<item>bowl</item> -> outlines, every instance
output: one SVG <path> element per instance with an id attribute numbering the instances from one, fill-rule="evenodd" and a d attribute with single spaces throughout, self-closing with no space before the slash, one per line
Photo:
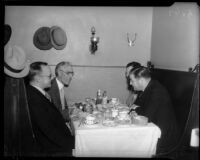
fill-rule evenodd
<path id="1" fill-rule="evenodd" d="M 114 105 L 120 104 L 119 103 L 119 99 L 117 98 L 111 98 L 110 103 Z"/>
<path id="2" fill-rule="evenodd" d="M 148 123 L 148 118 L 144 116 L 135 116 L 131 118 L 133 119 L 132 120 L 133 124 L 142 125 L 147 125 Z"/>
<path id="3" fill-rule="evenodd" d="M 86 124 L 90 124 L 88 125 L 94 124 L 95 117 L 92 115 L 88 115 L 86 118 Z"/>

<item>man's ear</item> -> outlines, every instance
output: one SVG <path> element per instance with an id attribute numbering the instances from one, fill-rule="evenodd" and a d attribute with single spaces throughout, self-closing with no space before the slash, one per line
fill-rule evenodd
<path id="1" fill-rule="evenodd" d="M 34 77 L 36 82 L 40 82 L 40 80 L 39 76 L 36 76 Z"/>

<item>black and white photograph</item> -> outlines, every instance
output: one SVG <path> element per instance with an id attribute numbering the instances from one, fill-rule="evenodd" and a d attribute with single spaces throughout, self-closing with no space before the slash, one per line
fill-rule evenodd
<path id="1" fill-rule="evenodd" d="M 199 160 L 199 77 L 200 39 L 200 8 L 198 2 L 175 2 L 169 5 L 142 5 L 125 3 L 121 5 L 113 2 L 109 5 L 101 3 L 80 6 L 72 3 L 54 5 L 27 3 L 8 2 L 4 1 L 4 116 L 4 158 L 44 157 L 81 158 L 110 158 L 153 159 L 161 158 L 173 160 Z"/>

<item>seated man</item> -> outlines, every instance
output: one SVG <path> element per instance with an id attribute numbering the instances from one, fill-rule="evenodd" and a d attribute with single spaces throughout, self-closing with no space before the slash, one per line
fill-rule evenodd
<path id="1" fill-rule="evenodd" d="M 69 121 L 69 111 L 66 99 L 64 92 L 64 87 L 68 87 L 69 86 L 74 74 L 72 66 L 70 62 L 63 62 L 65 61 L 58 63 L 55 68 L 55 76 L 56 76 L 51 82 L 51 86 L 48 91 L 48 92 L 50 95 L 55 106 L 56 106 L 63 116 L 63 118 L 67 121 Z"/>
<path id="2" fill-rule="evenodd" d="M 138 92 L 134 90 L 134 89 L 130 84 L 129 72 L 133 69 L 135 69 L 141 66 L 141 64 L 137 62 L 133 62 L 135 61 L 128 63 L 126 66 L 126 70 L 125 74 L 127 83 L 127 88 L 129 92 L 128 99 L 127 97 L 126 103 L 129 107 L 134 104 L 135 101 L 138 95 Z"/>
<path id="3" fill-rule="evenodd" d="M 48 92 L 52 99 L 52 101 L 57 108 L 60 112 L 65 120 L 67 125 L 71 131 L 72 135 L 73 133 L 71 127 L 72 124 L 71 123 L 69 114 L 69 110 L 65 95 L 64 87 L 68 87 L 69 86 L 71 81 L 74 74 L 72 66 L 73 65 L 69 62 L 63 61 L 59 63 L 58 63 L 55 68 L 55 72 L 56 78 L 54 78 L 51 82 L 51 86 L 48 91 Z"/>
<path id="4" fill-rule="evenodd" d="M 158 142 L 157 151 L 157 153 L 165 153 L 169 151 L 177 144 L 177 140 L 179 135 L 177 125 L 176 119 L 173 107 L 171 101 L 170 97 L 166 89 L 156 80 L 152 79 L 149 70 L 145 67 L 141 67 L 135 70 L 134 69 L 130 71 L 130 83 L 134 88 L 134 89 L 139 91 L 143 91 L 140 96 L 136 99 L 135 104 L 138 107 L 135 107 L 138 114 L 141 115 L 148 117 L 149 121 L 152 122 L 158 126 L 161 130 L 161 137 Z"/>
<path id="5" fill-rule="evenodd" d="M 50 68 L 47 63 L 43 62 L 35 62 L 30 65 L 29 80 L 29 84 L 27 87 L 27 96 L 30 113 L 32 124 L 33 129 L 38 146 L 41 149 L 39 154 L 50 155 L 59 155 L 72 156 L 72 150 L 74 147 L 74 139 L 66 125 L 64 120 L 61 114 L 51 101 L 50 97 L 45 91 L 45 89 L 51 87 L 51 72 Z"/>

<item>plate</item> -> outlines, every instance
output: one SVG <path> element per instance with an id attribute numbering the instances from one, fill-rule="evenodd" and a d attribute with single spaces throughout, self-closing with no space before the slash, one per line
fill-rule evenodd
<path id="1" fill-rule="evenodd" d="M 87 123 L 86 118 L 83 122 L 84 125 L 90 125 L 88 126 L 93 125 L 100 123 L 99 122 L 96 118 L 92 124 Z"/>
<path id="2" fill-rule="evenodd" d="M 88 126 L 98 124 L 98 122 L 96 121 L 92 124 L 88 124 L 87 121 L 84 121 L 84 125 L 90 125 Z"/>
<path id="3" fill-rule="evenodd" d="M 132 118 L 132 120 L 133 124 L 138 125 L 147 125 L 148 123 L 148 118 L 144 116 L 136 116 Z"/>
<path id="4" fill-rule="evenodd" d="M 131 120 L 130 119 L 126 119 L 120 120 L 122 119 L 118 119 L 117 118 L 116 123 L 120 125 L 124 125 L 131 124 Z"/>
<path id="5" fill-rule="evenodd" d="M 102 125 L 110 127 L 113 127 L 117 125 L 114 120 L 104 120 L 102 123 Z"/>

